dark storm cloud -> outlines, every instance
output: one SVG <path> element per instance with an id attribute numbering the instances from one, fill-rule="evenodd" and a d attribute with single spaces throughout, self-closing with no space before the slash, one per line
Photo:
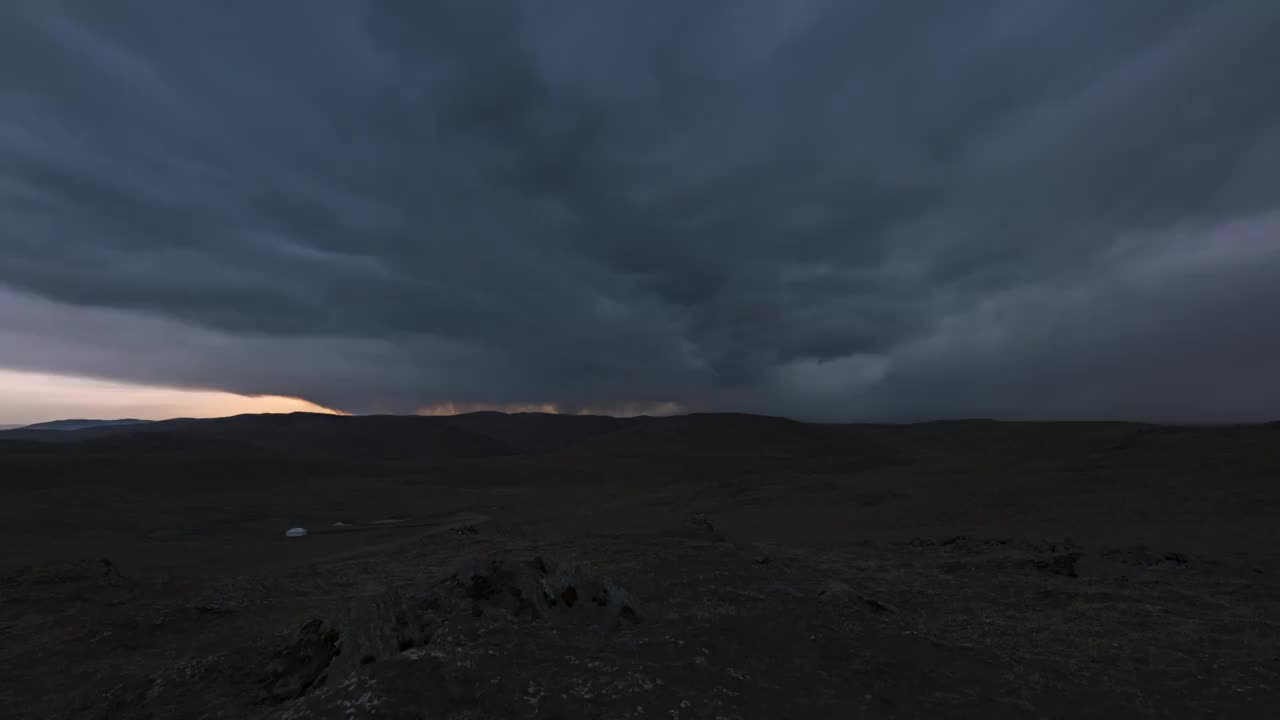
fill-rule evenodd
<path id="1" fill-rule="evenodd" d="M 1280 343 L 1263 319 L 1280 307 L 1280 161 L 1279 9 L 1273 1 L 1089 3 L 1017 0 L 958 2 L 727 1 L 681 2 L 30 2 L 0 7 L 0 279 L 0 364 L 248 392 L 294 395 L 349 410 L 410 410 L 439 403 L 556 402 L 568 407 L 673 401 L 689 407 L 783 412 L 806 417 L 919 417 L 957 414 L 1242 417 L 1274 412 Z"/>

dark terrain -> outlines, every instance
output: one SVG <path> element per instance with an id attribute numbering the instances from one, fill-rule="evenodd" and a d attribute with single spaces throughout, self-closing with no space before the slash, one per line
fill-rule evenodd
<path id="1" fill-rule="evenodd" d="M 0 523 L 0 708 L 14 718 L 836 718 L 1277 717 L 1280 696 L 1280 425 L 1180 427 L 1116 423 L 941 422 L 910 425 L 809 425 L 768 417 L 716 415 L 632 419 L 479 413 L 452 417 L 248 416 L 81 429 L 0 431 Z M 307 538 L 284 537 L 295 525 L 310 529 Z"/>

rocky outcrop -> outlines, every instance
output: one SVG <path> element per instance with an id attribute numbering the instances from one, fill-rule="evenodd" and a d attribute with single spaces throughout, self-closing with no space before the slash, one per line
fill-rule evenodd
<path id="1" fill-rule="evenodd" d="M 515 620 L 544 621 L 559 624 L 576 624 L 606 629 L 641 621 L 639 603 L 629 592 L 585 565 L 562 562 L 536 557 L 527 561 L 505 560 L 471 561 L 446 581 L 438 599 L 453 610 L 467 610 L 476 617 L 497 613 Z"/>
<path id="2" fill-rule="evenodd" d="M 601 636 L 643 622 L 639 602 L 629 591 L 583 564 L 536 557 L 528 559 L 494 558 L 467 561 L 451 575 L 420 594 L 392 590 L 376 595 L 343 598 L 329 618 L 314 619 L 302 627 L 290 643 L 276 651 L 263 681 L 263 702 L 284 705 L 281 718 L 419 717 L 417 709 L 430 706 L 441 712 L 475 702 L 489 674 L 480 669 L 492 666 L 497 674 L 504 653 L 516 646 L 556 648 L 592 636 Z"/>

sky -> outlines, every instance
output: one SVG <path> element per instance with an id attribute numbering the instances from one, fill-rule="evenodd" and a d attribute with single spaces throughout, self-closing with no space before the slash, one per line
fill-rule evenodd
<path id="1" fill-rule="evenodd" d="M 1280 418 L 1280 82 L 1280 5 L 1272 0 L 1078 2 L 1074 0 L 645 0 L 541 0 L 537 2 L 281 0 L 11 0 L 0 4 L 0 424 L 66 417 L 200 415 L 314 406 L 348 413 L 437 413 L 482 408 L 609 412 L 747 411 L 815 420 L 912 420 L 964 417 L 1230 421 Z"/>
<path id="2" fill-rule="evenodd" d="M 158 387 L 60 375 L 14 371 L 0 371 L 0 396 L 5 398 L 5 425 L 19 426 L 47 421 L 51 418 L 81 419 L 87 407 L 93 409 L 93 418 L 104 419 L 202 417 L 221 417 L 244 413 L 333 412 L 300 399 L 281 397 L 247 397 L 228 392 Z"/>

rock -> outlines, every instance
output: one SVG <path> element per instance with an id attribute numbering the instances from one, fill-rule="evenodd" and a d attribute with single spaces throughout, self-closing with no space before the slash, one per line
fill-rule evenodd
<path id="1" fill-rule="evenodd" d="M 430 639 L 433 607 L 427 599 L 411 599 L 394 589 L 380 595 L 349 597 L 341 600 L 333 624 L 338 634 L 337 651 L 327 670 L 329 676 L 340 680 L 346 678 L 359 667 L 392 658 L 406 651 L 425 646 Z"/>
<path id="2" fill-rule="evenodd" d="M 771 583 L 766 589 L 771 593 L 789 596 L 797 598 L 801 598 L 805 596 L 803 592 L 791 585 L 783 583 Z"/>
<path id="3" fill-rule="evenodd" d="M 1099 555 L 1100 559 L 1109 562 L 1147 569 L 1164 569 L 1179 568 L 1188 564 L 1189 560 L 1185 554 L 1176 552 L 1156 552 L 1144 545 L 1103 550 Z"/>
<path id="4" fill-rule="evenodd" d="M 276 652 L 267 667 L 264 681 L 264 701 L 271 703 L 283 702 L 300 696 L 312 688 L 324 682 L 329 665 L 338 653 L 339 633 L 331 624 L 315 618 L 303 626 L 292 643 Z"/>
<path id="5" fill-rule="evenodd" d="M 722 543 L 726 541 L 726 536 L 716 528 L 707 515 L 700 513 L 691 514 L 688 524 L 675 530 L 677 534 L 694 539 Z"/>
<path id="6" fill-rule="evenodd" d="M 397 659 L 365 668 L 343 679 L 332 681 L 290 704 L 280 716 L 282 720 L 360 720 L 364 718 L 377 718 L 381 720 L 419 720 L 424 717 L 457 717 L 458 710 L 474 706 L 475 697 L 467 688 L 451 679 L 439 663 L 431 659 L 415 660 Z"/>
<path id="7" fill-rule="evenodd" d="M 1113 578 L 1130 577 L 1153 571 L 1157 572 L 1175 570 L 1186 567 L 1190 561 L 1185 554 L 1174 552 L 1158 552 L 1144 546 L 1138 546 L 1106 549 L 1096 553 L 1090 553 L 1080 558 L 1075 569 L 1079 576 L 1097 578 Z"/>
<path id="8" fill-rule="evenodd" d="M 225 615 L 237 613 L 249 605 L 247 598 L 241 593 L 226 591 L 209 591 L 199 597 L 191 603 L 190 608 L 198 613 L 208 615 Z"/>
<path id="9" fill-rule="evenodd" d="M 642 621 L 636 597 L 586 564 L 535 558 L 526 560 L 500 557 L 467 561 L 455 573 L 418 594 L 393 589 L 383 594 L 342 598 L 329 618 L 308 622 L 289 645 L 276 652 L 263 683 L 265 703 L 283 705 L 277 717 L 316 720 L 326 719 L 452 717 L 482 707 L 494 717 L 522 716 L 554 707 L 576 676 L 548 675 L 535 664 L 510 665 L 511 653 L 532 653 L 534 648 L 600 648 L 614 630 Z M 563 671 L 587 673 L 584 686 L 592 692 L 624 693 L 626 681 L 605 683 L 602 667 L 617 669 L 617 659 L 604 666 L 595 660 L 580 667 L 581 660 L 569 657 Z M 533 702 L 526 697 L 532 684 L 548 683 L 546 677 L 555 677 L 559 692 L 535 693 Z"/>
<path id="10" fill-rule="evenodd" d="M 298 697 L 315 687 L 336 682 L 341 683 L 366 666 L 396 658 L 407 651 L 424 646 L 429 640 L 436 607 L 429 599 L 408 597 L 395 589 L 382 594 L 348 597 L 341 599 L 331 618 L 312 620 L 300 629 L 296 638 L 290 645 L 277 651 L 269 666 L 264 683 L 267 701 L 281 702 Z"/>
<path id="11" fill-rule="evenodd" d="M 1085 554 L 1078 552 L 1073 552 L 1054 556 L 1050 558 L 1033 561 L 1036 568 L 1052 573 L 1073 578 L 1079 577 L 1077 566 Z"/>
<path id="12" fill-rule="evenodd" d="M 465 601 L 474 617 L 496 612 L 518 620 L 584 624 L 598 627 L 609 628 L 642 620 L 637 600 L 627 591 L 584 564 L 561 562 L 536 557 L 527 561 L 504 560 L 472 561 L 466 564 L 446 582 L 447 594 L 454 602 Z"/>
<path id="13" fill-rule="evenodd" d="M 306 696 L 288 708 L 288 717 L 400 717 L 375 699 L 392 685 L 397 704 L 418 696 L 417 691 L 406 693 L 404 687 L 422 688 L 432 672 L 442 672 L 448 697 L 463 703 L 478 681 L 449 679 L 460 667 L 473 674 L 476 662 L 487 662 L 500 655 L 499 649 L 537 632 L 554 638 L 558 632 L 588 633 L 611 630 L 642 621 L 636 599 L 622 587 L 583 564 L 534 558 L 529 560 L 500 559 L 472 560 L 423 595 L 408 594 L 394 589 L 382 594 L 342 598 L 330 618 L 311 620 L 288 646 L 276 651 L 263 682 L 265 701 L 278 704 Z M 404 673 L 413 671 L 420 677 L 416 683 L 404 681 Z M 345 708 L 350 713 L 334 715 L 334 708 Z M 405 709 L 405 717 L 420 717 Z"/>
<path id="14" fill-rule="evenodd" d="M 155 701 L 160 696 L 174 687 L 200 681 L 207 675 L 217 669 L 224 659 L 226 654 L 220 653 L 206 656 L 187 658 L 175 664 L 163 672 L 153 674 L 148 677 L 149 686 L 142 700 L 143 704 Z"/>
<path id="15" fill-rule="evenodd" d="M 1060 541 L 1047 540 L 1031 541 L 1012 538 L 979 538 L 962 535 L 942 538 L 926 538 L 916 537 L 904 543 L 909 546 L 922 548 L 935 547 L 967 554 L 1034 555 L 1052 554 L 1070 552 L 1078 550 L 1069 536 Z"/>
<path id="16" fill-rule="evenodd" d="M 898 612 L 897 608 L 885 602 L 872 598 L 857 591 L 847 584 L 839 581 L 828 581 L 818 593 L 818 600 L 824 603 L 840 605 L 860 605 L 874 612 L 894 614 Z"/>
<path id="17" fill-rule="evenodd" d="M 139 589 L 138 582 L 123 575 L 117 566 L 108 557 L 94 561 L 81 561 L 33 566 L 24 566 L 6 578 L 0 578 L 0 602 L 43 602 L 53 600 L 71 600 L 103 605 L 124 605 L 134 600 Z"/>
<path id="18" fill-rule="evenodd" d="M 319 689 L 315 692 L 299 699 L 281 715 L 282 720 L 359 720 L 365 718 L 412 718 L 405 706 L 414 704 L 415 697 L 411 695 L 407 698 L 402 695 L 394 697 L 373 678 L 366 675 L 354 675 L 338 683 Z M 400 713 L 395 709 L 400 705 Z"/>

